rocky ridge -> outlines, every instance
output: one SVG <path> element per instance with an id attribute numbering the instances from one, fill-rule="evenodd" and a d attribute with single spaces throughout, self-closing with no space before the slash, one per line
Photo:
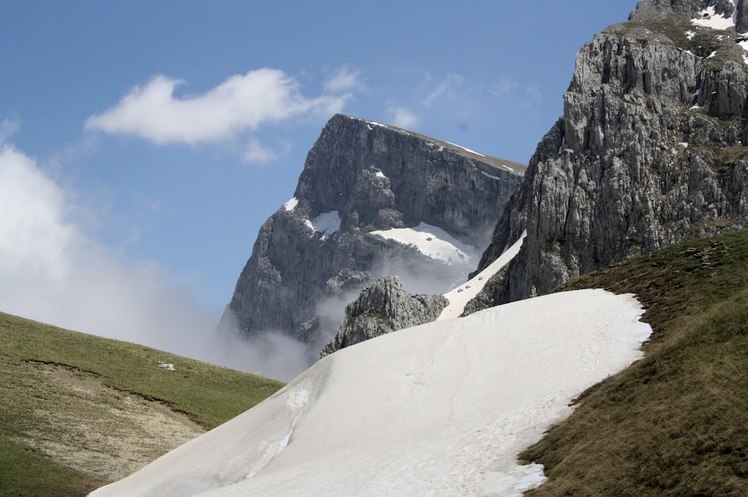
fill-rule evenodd
<path id="1" fill-rule="evenodd" d="M 492 230 L 504 205 L 521 181 L 524 165 L 486 156 L 455 145 L 395 127 L 337 114 L 327 124 L 308 155 L 293 198 L 272 215 L 261 228 L 251 255 L 238 280 L 234 294 L 221 322 L 235 324 L 245 336 L 278 330 L 312 344 L 325 345 L 343 317 L 344 304 L 353 300 L 363 287 L 379 277 L 397 273 L 410 290 L 421 291 L 417 284 L 423 274 L 436 275 L 424 288 L 448 288 L 456 280 L 462 280 L 490 239 Z M 428 248 L 438 242 L 442 252 Z"/>
<path id="2" fill-rule="evenodd" d="M 539 143 L 522 184 L 500 218 L 491 244 L 481 259 L 479 270 L 487 266 L 526 229 L 528 234 L 520 253 L 468 308 L 472 310 L 547 293 L 568 280 L 635 255 L 648 253 L 689 237 L 699 237 L 748 226 L 748 118 L 746 65 L 748 41 L 740 32 L 747 30 L 748 6 L 744 1 L 718 1 L 646 0 L 639 3 L 627 22 L 607 28 L 579 51 L 573 79 L 564 97 L 564 114 Z"/>
<path id="3" fill-rule="evenodd" d="M 336 336 L 322 351 L 321 356 L 323 357 L 335 351 L 390 332 L 434 321 L 448 303 L 447 299 L 440 295 L 410 295 L 396 276 L 389 276 L 379 280 L 373 285 L 363 290 L 357 299 L 346 307 L 344 320 Z"/>

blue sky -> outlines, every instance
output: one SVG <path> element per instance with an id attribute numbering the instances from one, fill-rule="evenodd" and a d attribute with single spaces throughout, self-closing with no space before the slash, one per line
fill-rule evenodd
<path id="1" fill-rule="evenodd" d="M 0 226 L 0 310 L 116 336 L 104 319 L 80 318 L 93 297 L 83 294 L 69 306 L 64 297 L 83 287 L 101 297 L 94 280 L 110 286 L 131 277 L 132 290 L 111 289 L 113 295 L 141 293 L 132 289 L 153 286 L 162 299 L 200 308 L 201 326 L 218 317 L 249 254 L 260 224 L 291 196 L 306 155 L 327 119 L 336 111 L 403 126 L 486 153 L 526 162 L 540 139 L 562 112 L 562 95 L 569 83 L 577 49 L 606 25 L 625 20 L 635 0 L 421 2 L 365 1 L 272 2 L 268 1 L 1 1 L 0 27 L 0 137 L 6 186 L 0 208 L 12 213 Z M 175 311 L 164 305 L 156 312 L 163 327 Z M 123 305 L 122 316 L 140 313 L 137 304 Z M 17 284 L 23 274 L 30 294 L 25 297 Z M 39 289 L 52 287 L 57 280 L 59 293 L 47 295 Z M 99 259 L 104 269 L 98 274 L 88 261 Z M 61 316 L 48 309 L 64 307 Z M 148 325 L 136 320 L 128 328 Z"/>

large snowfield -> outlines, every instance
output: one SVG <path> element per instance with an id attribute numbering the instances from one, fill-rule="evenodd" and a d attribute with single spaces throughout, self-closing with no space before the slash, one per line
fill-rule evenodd
<path id="1" fill-rule="evenodd" d="M 323 359 L 266 401 L 219 427 L 174 450 L 129 477 L 94 492 L 93 496 L 225 497 L 232 496 L 514 496 L 543 482 L 542 465 L 518 465 L 516 454 L 540 438 L 545 430 L 571 413 L 570 402 L 586 388 L 623 369 L 641 356 L 640 345 L 651 333 L 649 326 L 639 321 L 641 307 L 631 295 L 617 296 L 602 290 L 585 290 L 545 296 L 489 309 L 465 318 L 439 321 L 389 334 L 339 351 Z"/>

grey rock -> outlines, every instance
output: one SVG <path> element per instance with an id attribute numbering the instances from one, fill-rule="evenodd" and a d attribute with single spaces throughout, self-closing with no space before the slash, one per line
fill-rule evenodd
<path id="1" fill-rule="evenodd" d="M 396 276 L 389 276 L 379 280 L 373 285 L 364 289 L 358 298 L 346 307 L 344 320 L 336 336 L 323 349 L 321 355 L 323 357 L 341 349 L 387 333 L 434 321 L 448 304 L 447 299 L 440 295 L 410 295 Z"/>
<path id="2" fill-rule="evenodd" d="M 637 5 L 634 12 L 630 15 L 629 19 L 634 21 L 639 20 L 666 19 L 674 17 L 678 19 L 687 21 L 696 17 L 699 12 L 709 7 L 714 7 L 717 14 L 728 17 L 732 17 L 735 7 L 731 0 L 640 0 Z M 745 0 L 738 0 L 737 4 L 738 16 L 738 24 L 739 32 L 743 32 L 746 30 L 739 30 L 743 25 L 745 14 L 745 10 L 742 5 Z"/>
<path id="3" fill-rule="evenodd" d="M 746 136 L 747 97 L 746 67 L 735 33 L 696 28 L 702 39 L 684 37 L 684 29 L 695 29 L 687 20 L 714 1 L 646 1 L 640 2 L 630 22 L 608 28 L 580 49 L 572 82 L 564 97 L 564 114 L 542 140 L 532 158 L 521 187 L 510 202 L 497 225 L 492 242 L 480 261 L 479 270 L 487 266 L 526 230 L 527 236 L 520 252 L 497 280 L 467 307 L 470 311 L 549 292 L 569 279 L 636 255 L 648 253 L 689 237 L 699 237 L 748 226 L 746 206 L 748 148 L 743 146 Z M 687 43 L 708 43 L 708 56 L 696 56 Z M 717 10 L 732 14 L 732 2 L 719 2 Z M 738 19 L 743 19 L 746 8 L 743 2 L 738 3 Z"/>
<path id="4" fill-rule="evenodd" d="M 236 322 L 242 334 L 251 335 L 271 330 L 281 331 L 313 345 L 324 345 L 334 333 L 344 316 L 345 304 L 353 300 L 366 285 L 386 274 L 401 274 L 407 286 L 415 291 L 439 293 L 465 277 L 491 239 L 491 233 L 506 202 L 519 185 L 525 168 L 521 164 L 481 155 L 454 145 L 398 128 L 337 114 L 327 124 L 308 155 L 295 192 L 296 205 L 293 209 L 282 207 L 261 227 L 251 255 L 240 276 L 222 322 Z M 438 227 L 466 246 L 474 247 L 476 260 L 450 265 L 425 256 L 412 247 L 373 235 L 370 231 L 417 226 L 421 223 Z M 341 222 L 324 232 L 310 228 L 310 223 L 336 220 L 338 215 Z M 423 275 L 428 275 L 430 282 L 424 283 Z"/>

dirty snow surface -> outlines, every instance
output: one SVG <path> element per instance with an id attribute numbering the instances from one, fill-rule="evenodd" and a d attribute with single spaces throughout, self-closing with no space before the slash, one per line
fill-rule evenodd
<path id="1" fill-rule="evenodd" d="M 471 265 L 472 256 L 475 250 L 474 248 L 462 243 L 441 228 L 424 223 L 412 228 L 396 228 L 369 232 L 373 235 L 396 241 L 405 245 L 414 245 L 419 252 L 432 259 L 448 264 Z"/>
<path id="2" fill-rule="evenodd" d="M 488 309 L 462 319 L 439 321 L 390 334 L 341 350 L 320 361 L 272 397 L 238 417 L 176 449 L 127 478 L 93 492 L 94 497 L 185 496 L 218 497 L 258 496 L 353 497 L 406 496 L 515 496 L 545 481 L 541 465 L 520 466 L 515 459 L 521 450 L 541 438 L 547 428 L 570 414 L 569 402 L 587 388 L 622 369 L 640 357 L 639 345 L 652 331 L 640 321 L 641 307 L 631 295 L 617 296 L 602 290 L 584 290 L 555 294 Z"/>

